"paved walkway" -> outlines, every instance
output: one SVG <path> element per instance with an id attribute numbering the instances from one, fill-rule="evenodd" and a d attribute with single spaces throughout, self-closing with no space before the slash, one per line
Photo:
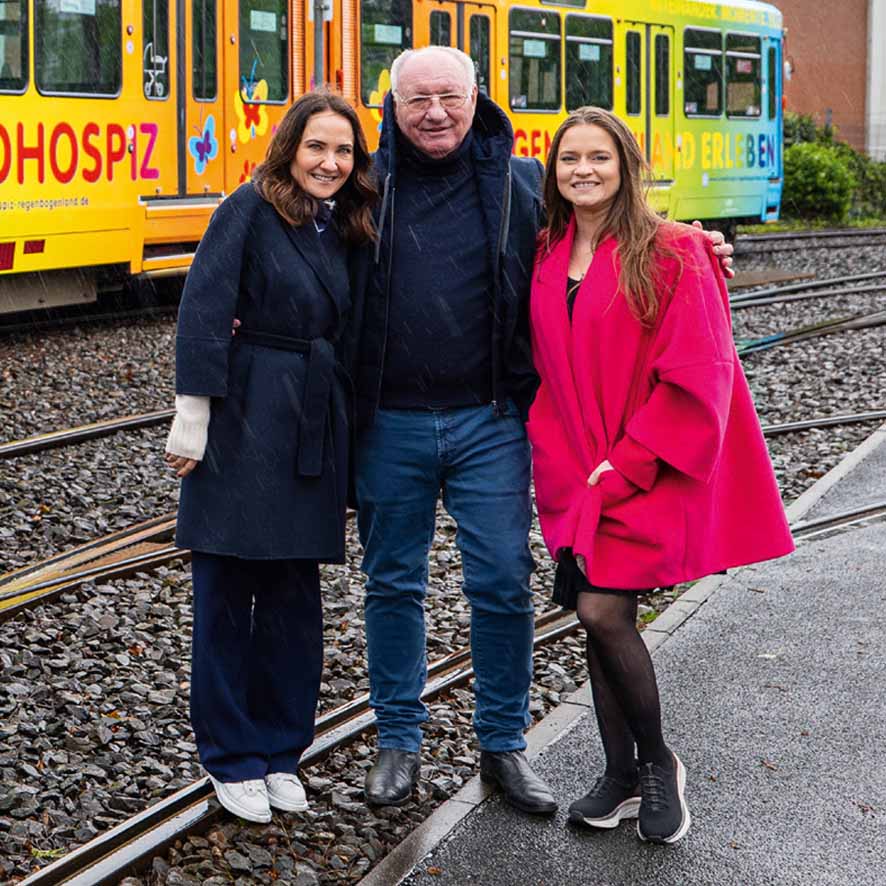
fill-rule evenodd
<path id="1" fill-rule="evenodd" d="M 886 886 L 886 530 L 886 523 L 803 544 L 792 557 L 740 570 L 725 580 L 685 621 L 655 651 L 668 740 L 687 765 L 687 798 L 695 821 L 686 839 L 673 848 L 640 843 L 632 821 L 604 833 L 575 830 L 566 824 L 566 806 L 587 790 L 603 765 L 587 687 L 539 728 L 544 748 L 534 762 L 563 805 L 555 818 L 543 821 L 519 814 L 494 795 L 481 803 L 485 791 L 475 782 L 442 809 L 414 840 L 364 881 L 369 886 L 402 882 L 418 886 L 567 886 L 771 886 Z M 805 514 L 809 519 L 886 497 L 886 445 L 881 445 L 858 464 Z M 457 821 L 449 836 L 428 855 L 424 855 Z"/>

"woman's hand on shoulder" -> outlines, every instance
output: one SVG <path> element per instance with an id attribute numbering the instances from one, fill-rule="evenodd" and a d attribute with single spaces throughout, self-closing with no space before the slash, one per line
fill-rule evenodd
<path id="1" fill-rule="evenodd" d="M 733 245 L 727 242 L 724 235 L 721 231 L 704 229 L 702 223 L 697 220 L 692 223 L 693 227 L 701 231 L 711 242 L 715 254 L 719 259 L 724 275 L 728 278 L 732 278 L 736 275 L 733 266 L 733 260 L 732 256 L 734 251 Z"/>
<path id="2" fill-rule="evenodd" d="M 183 478 L 190 474 L 199 463 L 198 460 L 176 455 L 166 451 L 164 458 L 166 464 L 174 470 L 179 478 Z"/>

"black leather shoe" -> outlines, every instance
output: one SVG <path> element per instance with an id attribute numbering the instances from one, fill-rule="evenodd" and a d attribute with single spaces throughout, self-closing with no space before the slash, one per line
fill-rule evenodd
<path id="1" fill-rule="evenodd" d="M 557 804 L 550 789 L 531 768 L 523 751 L 497 752 L 481 751 L 480 764 L 480 776 L 484 783 L 497 785 L 503 792 L 507 801 L 520 810 L 534 814 L 553 814 L 557 809 Z"/>
<path id="2" fill-rule="evenodd" d="M 381 749 L 375 763 L 367 774 L 365 781 L 365 795 L 368 804 L 378 806 L 401 806 L 408 801 L 418 780 L 420 768 L 420 753 L 399 749 Z"/>

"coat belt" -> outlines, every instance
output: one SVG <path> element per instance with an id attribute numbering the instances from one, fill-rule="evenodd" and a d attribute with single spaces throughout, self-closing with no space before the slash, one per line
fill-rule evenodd
<path id="1" fill-rule="evenodd" d="M 239 328 L 236 333 L 236 340 L 256 346 L 303 353 L 307 355 L 307 366 L 305 391 L 298 431 L 298 452 L 297 467 L 299 475 L 309 477 L 321 476 L 323 464 L 323 445 L 330 405 L 332 386 L 336 371 L 336 358 L 333 344 L 325 338 L 302 339 Z"/>

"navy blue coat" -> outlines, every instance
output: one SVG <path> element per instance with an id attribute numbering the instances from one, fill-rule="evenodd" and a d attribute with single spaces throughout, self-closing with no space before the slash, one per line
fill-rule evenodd
<path id="1" fill-rule="evenodd" d="M 176 544 L 203 552 L 255 559 L 301 558 L 340 563 L 344 556 L 344 521 L 347 489 L 350 383 L 337 358 L 337 343 L 350 308 L 346 249 L 332 225 L 320 235 L 312 223 L 294 229 L 247 182 L 219 205 L 199 246 L 181 299 L 176 344 L 176 393 L 211 396 L 211 414 L 205 458 L 182 482 Z M 240 331 L 231 337 L 233 318 L 241 319 Z"/>
<path id="2" fill-rule="evenodd" d="M 501 403 L 512 397 L 525 420 L 539 383 L 532 361 L 529 325 L 529 297 L 537 234 L 544 220 L 541 192 L 543 168 L 537 159 L 512 156 L 513 131 L 505 113 L 481 92 L 473 122 L 472 157 L 475 166 L 492 272 L 490 283 L 493 301 L 492 380 L 493 399 Z M 374 157 L 375 170 L 383 199 L 376 218 L 381 237 L 374 251 L 366 249 L 356 251 L 352 259 L 352 295 L 355 301 L 355 320 L 349 332 L 348 353 L 357 396 L 357 425 L 361 428 L 371 425 L 379 404 L 388 332 L 388 305 L 390 300 L 392 237 L 404 234 L 397 230 L 395 209 L 398 164 L 393 97 L 389 92 L 385 100 L 380 146 Z M 446 249 L 445 229 L 440 232 L 439 248 Z"/>

